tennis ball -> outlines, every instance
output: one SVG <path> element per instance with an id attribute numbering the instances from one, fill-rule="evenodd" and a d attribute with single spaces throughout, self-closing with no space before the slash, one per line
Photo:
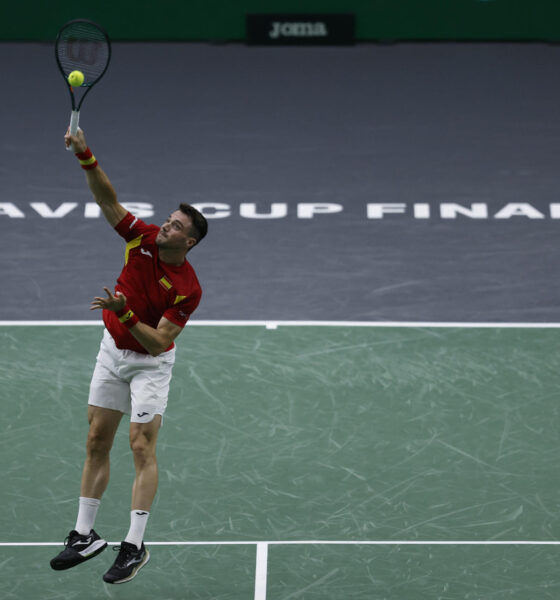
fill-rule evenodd
<path id="1" fill-rule="evenodd" d="M 69 84 L 73 87 L 78 87 L 82 85 L 84 81 L 84 74 L 80 71 L 76 70 L 71 72 L 68 76 L 68 80 Z"/>

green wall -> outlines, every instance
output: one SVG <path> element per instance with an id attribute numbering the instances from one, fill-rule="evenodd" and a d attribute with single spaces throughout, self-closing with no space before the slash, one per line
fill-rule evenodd
<path id="1" fill-rule="evenodd" d="M 105 26 L 114 40 L 244 40 L 246 13 L 289 12 L 354 12 L 356 16 L 358 40 L 436 40 L 440 39 L 501 40 L 513 39 L 530 40 L 557 40 L 560 36 L 560 0 L 276 0 L 157 0 L 101 0 L 89 3 L 79 3 L 68 0 L 4 0 L 0 6 L 0 40 L 52 40 L 61 24 L 73 18 L 83 17 L 90 18 Z"/>

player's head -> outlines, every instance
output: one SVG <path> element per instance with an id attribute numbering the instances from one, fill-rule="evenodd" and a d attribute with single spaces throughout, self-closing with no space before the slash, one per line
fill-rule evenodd
<path id="1" fill-rule="evenodd" d="M 200 241 L 206 235 L 208 227 L 205 217 L 195 208 L 187 204 L 181 204 L 178 210 L 174 211 L 168 218 L 166 222 L 162 225 L 155 241 L 159 248 L 167 250 L 182 251 L 186 253 Z"/>
<path id="2" fill-rule="evenodd" d="M 207 220 L 197 209 L 190 205 L 185 203 L 179 205 L 179 210 L 190 218 L 191 224 L 190 235 L 196 239 L 196 245 L 206 236 L 208 229 L 208 225 Z"/>

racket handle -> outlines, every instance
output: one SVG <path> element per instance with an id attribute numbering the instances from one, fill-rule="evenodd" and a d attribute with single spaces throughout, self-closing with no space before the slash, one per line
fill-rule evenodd
<path id="1" fill-rule="evenodd" d="M 80 112 L 75 110 L 73 110 L 71 114 L 70 129 L 70 134 L 74 136 L 77 132 L 78 131 Z"/>
<path id="2" fill-rule="evenodd" d="M 76 134 L 78 130 L 79 122 L 79 118 L 80 114 L 78 110 L 73 110 L 71 114 L 70 127 L 69 125 L 70 135 L 76 135 Z M 66 148 L 68 151 L 73 150 L 73 148 L 72 144 Z"/>

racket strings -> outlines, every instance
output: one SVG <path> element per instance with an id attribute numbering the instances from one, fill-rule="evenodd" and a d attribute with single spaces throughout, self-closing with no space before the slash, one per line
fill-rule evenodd
<path id="1" fill-rule="evenodd" d="M 103 31 L 92 24 L 80 22 L 70 24 L 60 32 L 57 42 L 56 51 L 60 66 L 66 76 L 75 69 L 81 71 L 84 75 L 84 86 L 93 85 L 104 73 L 110 59 L 110 44 Z"/>

